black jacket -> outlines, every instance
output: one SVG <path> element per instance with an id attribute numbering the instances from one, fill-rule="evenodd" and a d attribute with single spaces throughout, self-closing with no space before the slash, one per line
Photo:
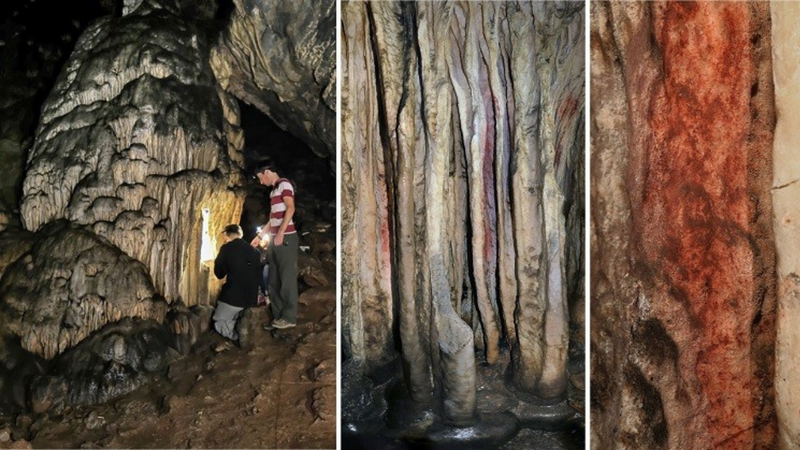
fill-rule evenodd
<path id="1" fill-rule="evenodd" d="M 242 239 L 235 239 L 221 247 L 215 260 L 214 269 L 215 276 L 220 279 L 227 276 L 226 282 L 223 286 L 218 300 L 233 306 L 246 308 L 257 305 L 262 270 L 260 263 L 260 255 L 258 251 Z"/>

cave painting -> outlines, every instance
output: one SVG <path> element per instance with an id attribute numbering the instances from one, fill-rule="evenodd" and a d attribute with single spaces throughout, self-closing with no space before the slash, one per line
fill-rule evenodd
<path id="1" fill-rule="evenodd" d="M 579 2 L 349 2 L 342 3 L 342 193 L 343 428 L 345 442 L 376 445 L 384 439 L 428 439 L 441 444 L 536 446 L 531 433 L 549 419 L 548 427 L 583 443 L 583 331 L 583 311 L 584 5 Z"/>
<path id="2" fill-rule="evenodd" d="M 598 448 L 799 448 L 800 444 L 797 379 L 798 368 L 797 253 L 797 106 L 798 4 L 791 2 L 680 2 L 627 3 L 593 2 L 591 8 L 591 250 L 591 443 Z"/>

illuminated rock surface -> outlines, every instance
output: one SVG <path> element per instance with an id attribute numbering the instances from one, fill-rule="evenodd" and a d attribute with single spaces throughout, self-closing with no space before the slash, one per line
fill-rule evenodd
<path id="1" fill-rule="evenodd" d="M 348 2 L 343 4 L 342 168 L 343 322 L 344 356 L 354 361 L 348 368 L 368 375 L 390 363 L 400 351 L 409 406 L 418 409 L 397 423 L 415 424 L 420 434 L 406 439 L 445 438 L 431 422 L 462 426 L 491 426 L 479 418 L 486 406 L 477 395 L 484 378 L 477 366 L 484 362 L 500 371 L 509 366 L 510 384 L 522 399 L 558 403 L 574 393 L 568 382 L 569 306 L 582 310 L 582 222 L 584 55 L 582 3 L 474 2 L 432 3 Z M 494 428 L 494 441 L 480 441 L 481 432 L 470 433 L 462 442 L 501 444 L 506 433 Z M 582 349 L 575 345 L 574 356 L 582 359 Z M 584 327 L 579 314 L 575 329 Z M 387 389 L 385 381 L 372 389 Z M 357 416 L 348 424 L 359 427 Z"/>
<path id="2" fill-rule="evenodd" d="M 209 49 L 203 38 L 183 18 L 145 3 L 129 16 L 100 19 L 84 32 L 43 108 L 34 146 L 29 155 L 20 207 L 24 227 L 35 232 L 46 223 L 62 218 L 89 227 L 147 266 L 155 285 L 169 302 L 181 296 L 187 304 L 205 303 L 219 284 L 202 269 L 199 253 L 204 226 L 214 236 L 226 224 L 235 222 L 241 213 L 242 196 L 236 189 L 242 182 L 240 171 L 242 142 L 236 103 L 218 87 L 206 59 Z M 210 211 L 204 225 L 203 209 Z"/>
<path id="3" fill-rule="evenodd" d="M 592 448 L 774 448 L 776 427 L 773 392 L 776 286 L 770 191 L 772 180 L 772 137 L 775 115 L 773 99 L 769 5 L 765 3 L 592 3 L 591 21 L 592 105 L 591 264 Z"/>

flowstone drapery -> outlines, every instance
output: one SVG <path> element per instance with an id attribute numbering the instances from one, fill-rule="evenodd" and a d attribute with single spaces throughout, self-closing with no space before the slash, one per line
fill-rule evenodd
<path id="1" fill-rule="evenodd" d="M 406 386 L 412 399 L 423 404 L 432 400 L 442 422 L 463 426 L 475 422 L 480 405 L 477 396 L 478 362 L 510 367 L 511 378 L 520 395 L 552 402 L 565 398 L 568 385 L 569 305 L 581 302 L 584 59 L 583 7 L 582 3 L 476 2 L 347 2 L 343 5 L 342 46 L 344 64 L 342 153 L 343 207 L 343 326 L 345 353 L 365 374 L 393 359 L 396 346 L 402 356 Z"/>

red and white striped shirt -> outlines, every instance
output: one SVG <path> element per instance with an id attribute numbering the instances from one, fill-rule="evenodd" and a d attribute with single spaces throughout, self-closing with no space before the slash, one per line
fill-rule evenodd
<path id="1" fill-rule="evenodd" d="M 294 199 L 294 190 L 292 185 L 285 177 L 277 180 L 270 195 L 271 209 L 270 213 L 269 232 L 273 237 L 277 234 L 282 223 L 287 208 L 284 199 L 288 197 Z M 290 217 L 290 221 L 283 234 L 291 234 L 296 232 L 294 224 Z"/>

